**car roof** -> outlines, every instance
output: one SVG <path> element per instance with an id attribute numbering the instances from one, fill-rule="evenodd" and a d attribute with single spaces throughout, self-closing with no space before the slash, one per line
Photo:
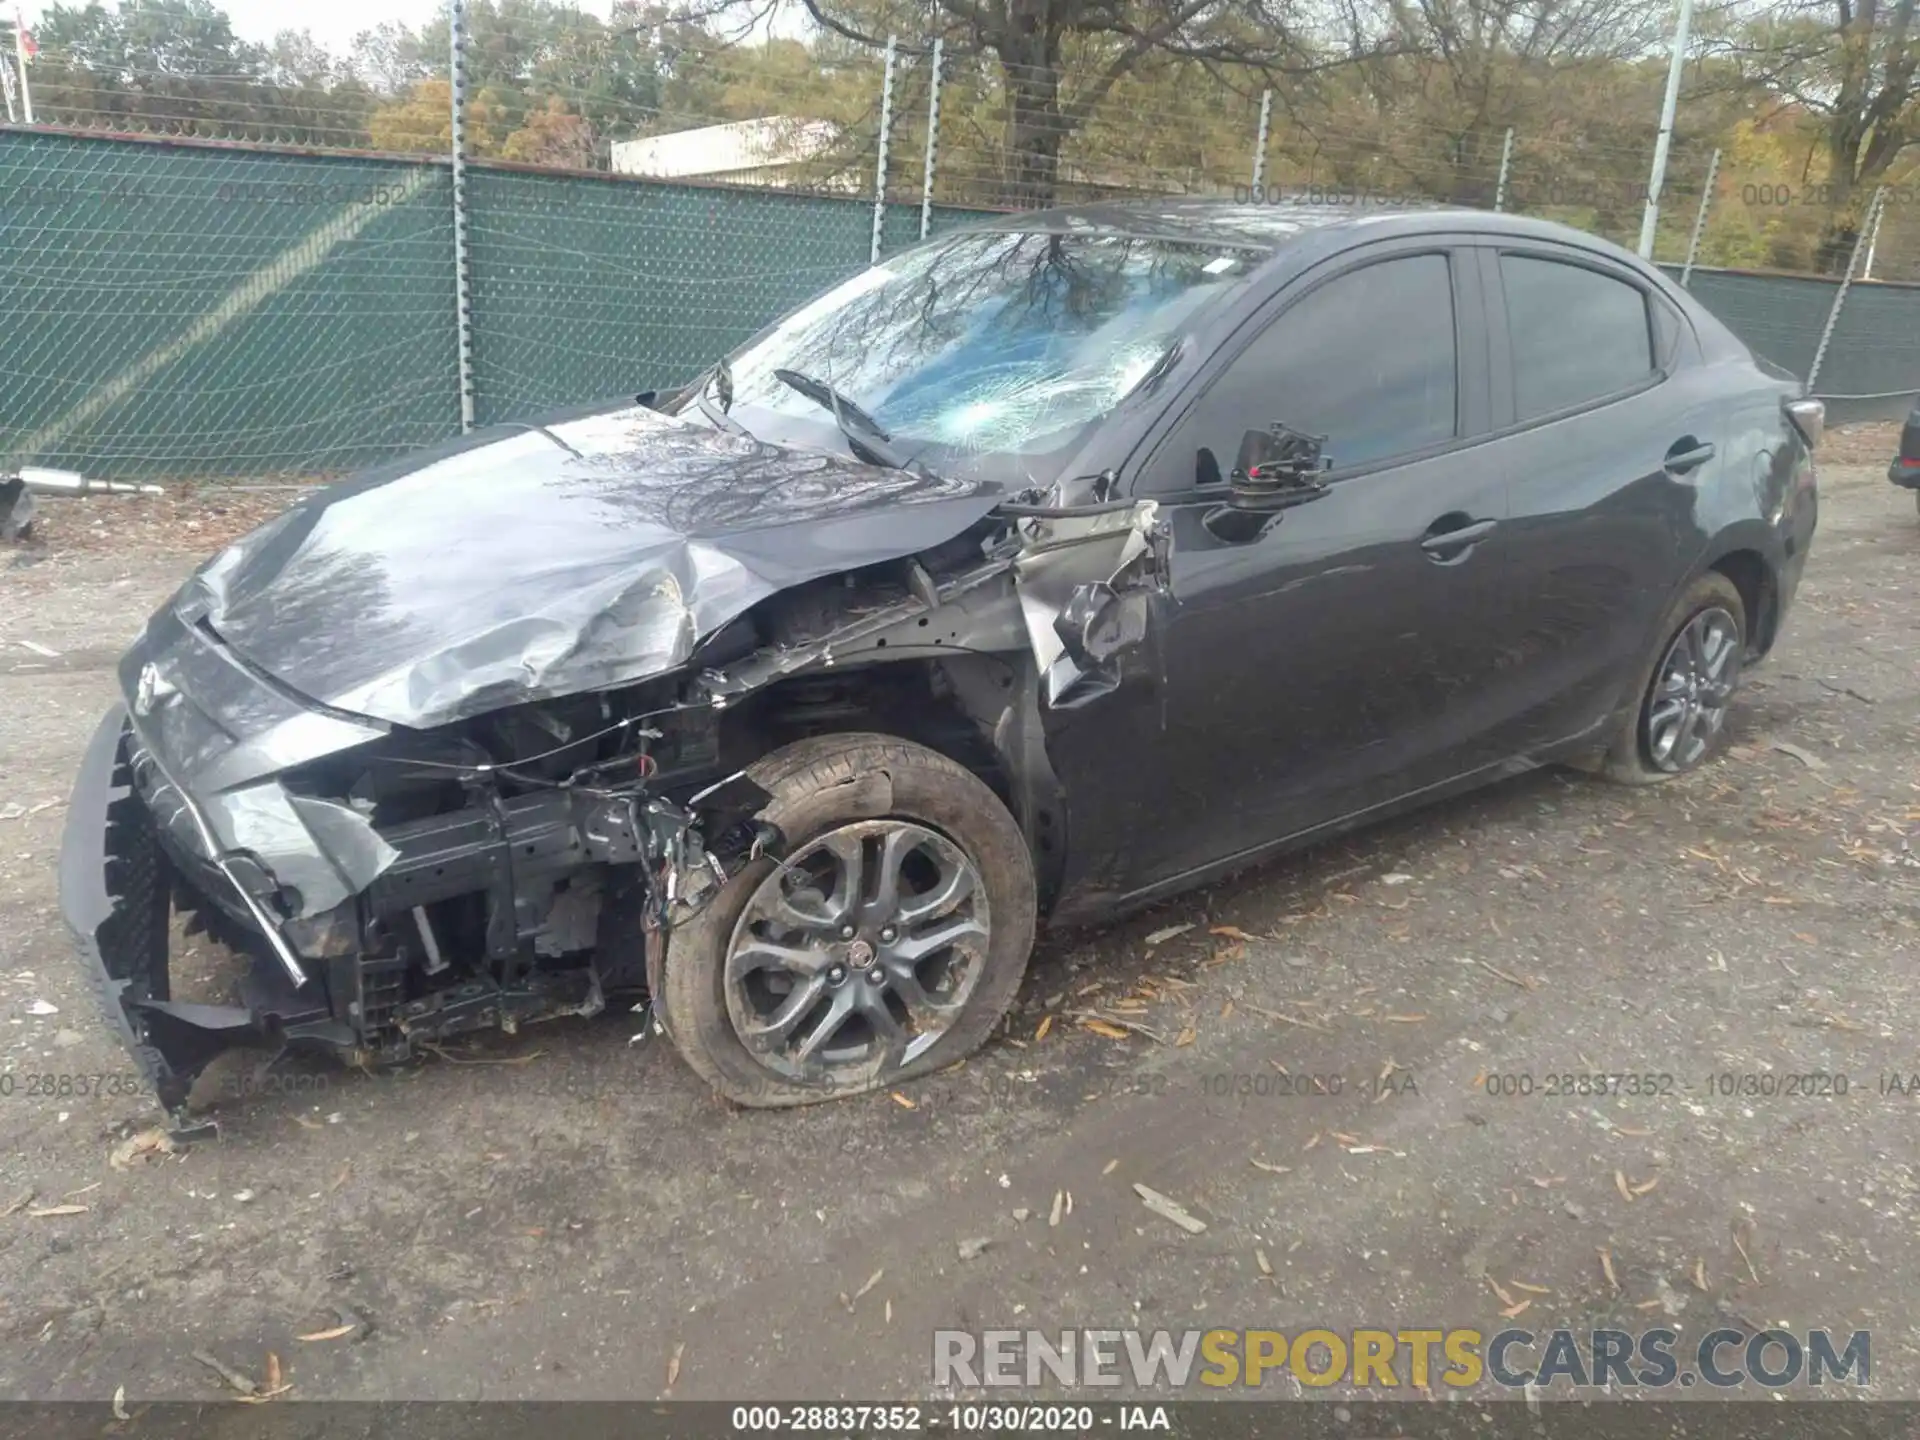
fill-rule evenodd
<path id="1" fill-rule="evenodd" d="M 1505 213 L 1434 203 L 1383 202 L 1366 199 L 1333 203 L 1259 203 L 1190 197 L 1172 197 L 1154 200 L 1104 201 L 996 216 L 979 228 L 1030 232 L 1103 234 L 1228 247 L 1274 256 L 1307 237 L 1344 228 L 1397 236 L 1440 231 L 1554 240 L 1596 250 L 1647 269 L 1628 252 L 1602 238 L 1556 222 Z"/>

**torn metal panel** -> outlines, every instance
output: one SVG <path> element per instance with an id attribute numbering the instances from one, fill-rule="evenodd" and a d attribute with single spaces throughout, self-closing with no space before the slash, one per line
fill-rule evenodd
<path id="1" fill-rule="evenodd" d="M 1160 558 L 1158 508 L 1151 500 L 1090 514 L 1029 521 L 1022 550 L 1014 562 L 1015 579 L 1030 644 L 1042 678 L 1042 699 L 1049 708 L 1068 708 L 1110 691 L 1119 681 L 1111 663 L 1146 639 L 1147 592 L 1164 585 L 1165 567 Z"/>
<path id="2" fill-rule="evenodd" d="M 1024 522 L 1015 548 L 939 584 L 916 565 L 905 597 L 863 612 L 805 644 L 768 647 L 730 666 L 704 673 L 701 686 L 720 706 L 786 676 L 817 668 L 968 652 L 1002 653 L 1026 646 L 1043 676 L 1042 697 L 1051 708 L 1081 703 L 1118 683 L 1110 664 L 1146 639 L 1147 593 L 1164 584 L 1163 542 L 1154 501 L 1083 515 L 1065 512 Z"/>

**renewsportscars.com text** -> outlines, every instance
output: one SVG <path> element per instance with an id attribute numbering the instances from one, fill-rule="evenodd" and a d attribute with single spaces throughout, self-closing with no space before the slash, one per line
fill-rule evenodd
<path id="1" fill-rule="evenodd" d="M 1355 1329 L 1155 1331 L 1072 1328 L 1057 1330 L 934 1331 L 931 1374 L 934 1385 L 956 1390 L 1050 1385 L 1133 1387 L 1137 1389 L 1254 1389 L 1289 1377 L 1308 1388 L 1347 1384 L 1359 1389 L 1471 1388 L 1486 1382 L 1513 1389 L 1564 1382 L 1575 1386 L 1655 1389 L 1867 1385 L 1872 1377 L 1870 1332 L 1715 1329 L 1693 1339 L 1665 1327 L 1636 1333 L 1614 1329 L 1533 1331 L 1511 1328 L 1491 1334 L 1464 1328 Z"/>

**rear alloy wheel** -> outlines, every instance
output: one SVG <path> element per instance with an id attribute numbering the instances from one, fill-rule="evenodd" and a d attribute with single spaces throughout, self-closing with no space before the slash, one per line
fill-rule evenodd
<path id="1" fill-rule="evenodd" d="M 1610 747 L 1601 769 L 1609 778 L 1626 783 L 1650 783 L 1692 770 L 1705 761 L 1724 729 L 1747 644 L 1745 609 L 1738 590 L 1725 576 L 1710 571 L 1691 586 L 1668 615 L 1660 650 L 1639 684 L 1640 701 Z"/>
<path id="2" fill-rule="evenodd" d="M 960 1060 L 986 1039 L 1017 993 L 1034 933 L 1034 885 L 1029 854 L 1019 827 L 991 789 L 956 762 L 916 744 L 878 735 L 852 734 L 804 740 L 767 756 L 747 772 L 773 797 L 761 814 L 788 838 L 784 859 L 760 858 L 733 874 L 705 910 L 673 931 L 666 952 L 659 1011 L 667 1030 L 691 1067 L 729 1099 L 748 1106 L 787 1106 L 835 1098 L 891 1085 Z"/>

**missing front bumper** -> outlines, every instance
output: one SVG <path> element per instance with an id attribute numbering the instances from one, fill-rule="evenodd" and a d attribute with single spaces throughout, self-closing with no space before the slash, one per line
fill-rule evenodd
<path id="1" fill-rule="evenodd" d="M 87 749 L 69 808 L 60 861 L 60 904 L 79 953 L 83 975 L 104 1016 L 170 1113 L 181 1109 L 198 1074 L 222 1051 L 236 1047 L 279 1050 L 301 1031 L 329 1020 L 327 1004 L 317 982 L 295 989 L 273 959 L 257 956 L 242 983 L 240 1005 L 209 1005 L 172 999 L 169 947 L 173 889 L 182 879 L 162 844 L 153 817 L 133 787 L 126 711 L 116 705 L 103 719 Z"/>

